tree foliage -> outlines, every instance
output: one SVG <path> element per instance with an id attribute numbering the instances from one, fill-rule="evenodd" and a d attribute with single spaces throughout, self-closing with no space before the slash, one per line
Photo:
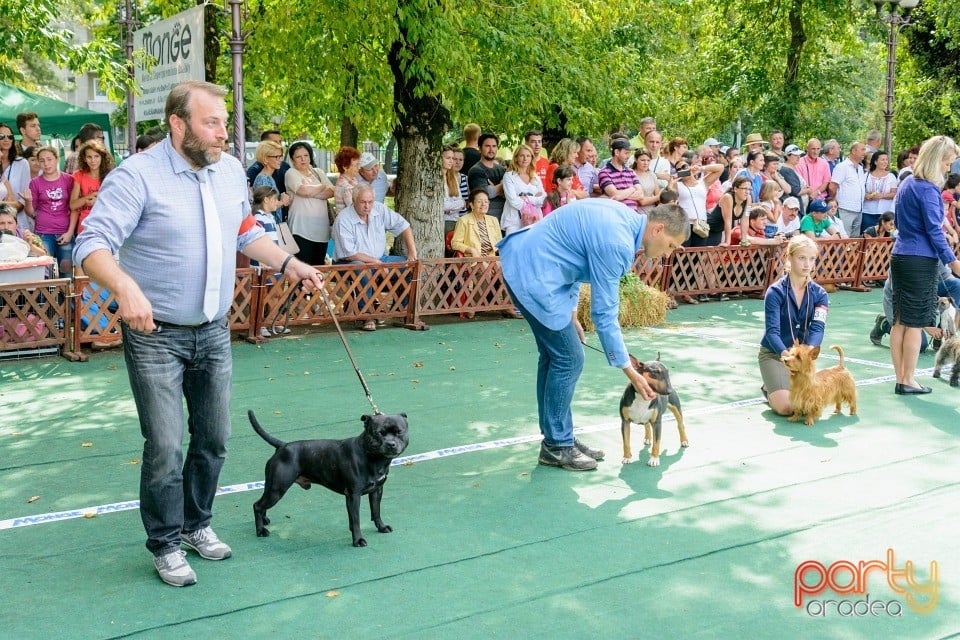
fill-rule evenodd
<path id="1" fill-rule="evenodd" d="M 960 134 L 960 19 L 955 2 L 944 0 L 925 0 L 912 15 L 913 25 L 904 30 L 909 56 L 902 56 L 898 69 L 895 132 L 897 138 L 917 145 L 931 135 L 944 134 L 957 138 Z"/>
<path id="2" fill-rule="evenodd" d="M 0 0 L 0 80 L 30 89 L 41 89 L 59 84 L 52 72 L 52 66 L 80 73 L 91 71 L 96 72 L 104 86 L 114 90 L 112 97 L 118 98 L 128 85 L 126 70 L 120 60 L 120 50 L 115 40 L 94 37 L 90 42 L 80 44 L 73 42 L 73 32 L 64 25 L 68 19 L 81 23 L 87 22 L 98 15 L 96 6 L 57 2 L 53 0 L 32 0 L 28 3 L 17 0 Z"/>
<path id="3" fill-rule="evenodd" d="M 682 135 L 695 142 L 714 135 L 732 144 L 734 130 L 769 132 L 776 127 L 798 142 L 814 135 L 848 142 L 882 125 L 886 32 L 868 0 L 631 0 L 371 0 L 363 4 L 346 0 L 247 0 L 244 26 L 248 35 L 244 65 L 245 109 L 250 130 L 282 127 L 289 137 L 306 135 L 329 149 L 354 139 L 399 140 L 401 163 L 399 201 L 407 214 L 432 235 L 440 216 L 439 148 L 454 123 L 474 122 L 504 135 L 507 145 L 532 126 L 544 129 L 552 137 L 587 134 L 596 137 L 616 129 L 634 131 L 641 117 L 653 115 L 667 136 Z M 896 137 L 913 143 L 935 132 L 960 132 L 960 17 L 952 0 L 923 0 L 899 50 Z M 47 0 L 26 3 L 0 0 L 5 29 L 0 48 L 0 78 L 27 83 L 42 59 L 76 70 L 95 70 L 114 89 L 123 88 L 123 70 L 117 35 L 115 3 L 91 0 L 75 9 L 99 26 L 93 43 L 77 49 L 54 20 L 63 7 Z M 143 0 L 140 17 L 146 23 L 193 6 L 197 0 Z M 225 21 L 219 19 L 211 28 L 220 42 L 217 79 L 223 84 L 230 63 Z"/>

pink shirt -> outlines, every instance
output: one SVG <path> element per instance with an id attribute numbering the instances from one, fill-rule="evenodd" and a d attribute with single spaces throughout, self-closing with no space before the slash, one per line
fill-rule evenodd
<path id="1" fill-rule="evenodd" d="M 59 235 L 68 231 L 70 224 L 70 215 L 69 202 L 74 182 L 73 177 L 67 173 L 61 172 L 57 180 L 51 181 L 44 178 L 42 174 L 32 179 L 29 184 L 35 212 L 35 232 L 39 234 L 54 234 Z"/>
<path id="2" fill-rule="evenodd" d="M 831 177 L 831 173 L 829 165 L 826 160 L 821 157 L 814 161 L 810 161 L 808 155 L 804 155 L 800 160 L 796 168 L 797 173 L 804 179 L 811 189 L 816 189 L 822 185 L 829 182 Z M 825 197 L 826 191 L 822 191 L 816 194 L 816 198 L 821 198 Z"/>

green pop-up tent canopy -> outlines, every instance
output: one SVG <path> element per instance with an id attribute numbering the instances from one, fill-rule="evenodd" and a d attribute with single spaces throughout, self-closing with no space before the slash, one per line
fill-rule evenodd
<path id="1" fill-rule="evenodd" d="M 38 114 L 44 137 L 51 136 L 60 137 L 67 145 L 85 123 L 97 123 L 106 133 L 110 131 L 109 115 L 75 106 L 65 102 L 31 93 L 9 84 L 0 81 L 0 122 L 5 123 L 19 136 L 16 124 L 16 114 L 23 112 L 34 112 Z"/>

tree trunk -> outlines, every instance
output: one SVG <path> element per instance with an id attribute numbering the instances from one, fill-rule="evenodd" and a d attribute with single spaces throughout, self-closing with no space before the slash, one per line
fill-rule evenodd
<path id="1" fill-rule="evenodd" d="M 803 0 L 793 0 L 790 6 L 788 17 L 790 29 L 790 41 L 788 46 L 782 96 L 782 128 L 787 139 L 791 139 L 796 130 L 799 106 L 799 86 L 797 81 L 799 74 L 801 56 L 807 39 L 804 28 L 802 12 L 803 8 Z"/>
<path id="2" fill-rule="evenodd" d="M 359 140 L 359 134 L 355 125 L 349 116 L 343 116 L 341 122 L 340 147 L 347 146 L 358 148 Z"/>
<path id="3" fill-rule="evenodd" d="M 557 126 L 552 126 L 545 123 L 542 128 L 543 140 L 543 145 L 549 154 L 560 140 L 566 138 L 571 137 L 567 129 L 568 120 L 560 105 L 554 105 L 553 107 L 557 117 Z"/>
<path id="4" fill-rule="evenodd" d="M 350 108 L 358 91 L 358 74 L 353 65 L 348 63 L 345 68 L 346 74 L 342 97 L 342 105 L 341 112 L 344 114 L 341 119 L 340 147 L 348 146 L 359 149 L 359 132 L 349 113 L 352 112 Z"/>
<path id="5" fill-rule="evenodd" d="M 217 61 L 220 57 L 221 51 L 221 36 L 225 20 L 222 8 L 214 4 L 207 4 L 204 10 L 204 39 L 203 43 L 204 49 L 205 81 L 217 84 Z M 197 5 L 204 4 L 203 0 L 197 0 Z"/>
<path id="6" fill-rule="evenodd" d="M 428 16 L 419 15 L 424 11 L 417 2 L 399 0 L 397 18 L 398 32 L 388 54 L 388 62 L 394 77 L 394 108 L 398 123 L 395 132 L 399 150 L 395 202 L 396 209 L 410 222 L 418 256 L 424 258 L 443 257 L 443 202 L 445 187 L 442 176 L 441 152 L 443 135 L 450 127 L 450 117 L 440 95 L 435 93 L 428 80 L 416 77 L 409 69 L 411 58 L 416 59 L 418 54 L 417 39 L 409 37 L 408 24 L 415 24 L 419 33 L 423 31 L 425 22 L 429 23 Z M 406 14 L 406 18 L 401 18 L 401 8 Z M 402 254 L 408 253 L 404 246 Z"/>

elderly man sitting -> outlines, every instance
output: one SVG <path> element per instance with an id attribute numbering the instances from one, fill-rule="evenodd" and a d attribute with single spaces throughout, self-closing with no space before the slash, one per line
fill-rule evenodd
<path id="1" fill-rule="evenodd" d="M 412 231 L 408 222 L 399 214 L 375 200 L 374 190 L 368 185 L 362 184 L 354 189 L 352 205 L 341 211 L 335 220 L 332 232 L 334 239 L 334 264 L 362 264 L 375 267 L 383 263 L 411 261 L 417 260 L 417 253 Z M 391 232 L 394 236 L 402 238 L 407 249 L 407 257 L 386 255 L 386 231 Z M 363 323 L 362 328 L 368 331 L 376 331 L 376 322 L 371 319 Z M 364 275 L 361 279 L 361 287 L 365 286 L 369 278 Z M 362 310 L 365 306 L 362 298 L 357 305 Z M 367 295 L 372 295 L 372 288 Z"/>

